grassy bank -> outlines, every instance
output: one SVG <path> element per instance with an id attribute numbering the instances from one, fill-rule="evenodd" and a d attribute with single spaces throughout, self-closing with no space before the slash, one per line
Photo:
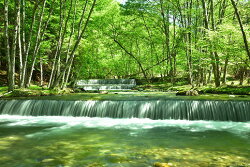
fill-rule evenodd
<path id="1" fill-rule="evenodd" d="M 14 91 L 10 92 L 8 92 L 8 88 L 6 87 L 0 87 L 0 97 L 21 97 L 38 96 L 48 96 L 59 95 L 68 94 L 72 93 L 72 89 L 62 89 L 64 90 L 56 89 L 50 89 L 42 87 L 36 86 L 37 85 L 33 85 L 29 88 L 15 89 Z"/>
<path id="2" fill-rule="evenodd" d="M 165 92 L 174 91 L 189 91 L 187 90 L 193 89 L 197 90 L 199 93 L 200 94 L 220 94 L 239 95 L 250 95 L 250 86 L 235 86 L 225 85 L 217 88 L 212 85 L 210 85 L 199 87 L 192 88 L 192 86 L 190 85 L 171 86 L 169 84 L 165 84 L 160 83 L 156 84 L 148 84 L 137 86 L 136 90 L 137 88 L 138 90 L 153 91 L 160 91 Z"/>
<path id="3" fill-rule="evenodd" d="M 8 88 L 6 87 L 0 87 L 0 97 L 4 98 L 13 97 L 26 97 L 43 96 L 47 96 L 62 95 L 74 93 L 89 94 L 87 98 L 88 98 L 92 99 L 93 98 L 89 95 L 93 92 L 82 92 L 78 89 L 75 90 L 68 88 L 62 90 L 58 89 L 49 89 L 45 87 L 41 87 L 34 85 L 33 85 L 28 89 L 16 89 L 12 92 L 8 92 Z M 250 95 L 250 87 L 248 86 L 224 86 L 216 88 L 210 85 L 206 86 L 194 88 L 192 89 L 196 89 L 199 93 L 199 94 L 204 96 L 209 96 L 220 94 L 227 95 L 224 97 L 228 97 L 228 95 L 242 95 L 246 96 Z M 131 92 L 154 92 L 154 95 L 158 95 L 157 94 L 161 95 L 167 93 L 165 92 L 169 92 L 175 95 L 176 92 L 184 92 L 189 90 L 193 88 L 189 85 L 171 86 L 168 84 L 160 83 L 156 83 L 158 84 L 150 84 L 138 85 L 134 90 L 128 91 Z M 115 94 L 114 91 L 109 91 L 109 94 Z M 93 99 L 97 99 L 99 98 L 95 95 Z M 96 92 L 94 93 L 100 94 L 100 92 Z M 102 96 L 106 96 L 104 95 L 99 95 Z M 119 99 L 121 98 L 123 97 L 119 97 Z"/>

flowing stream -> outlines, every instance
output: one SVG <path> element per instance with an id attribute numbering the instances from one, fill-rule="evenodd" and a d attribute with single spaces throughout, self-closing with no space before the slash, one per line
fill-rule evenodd
<path id="1" fill-rule="evenodd" d="M 167 163 L 171 166 L 200 167 L 221 166 L 229 166 L 233 167 L 246 166 L 250 166 L 250 122 L 231 122 L 209 121 L 166 120 L 137 119 L 139 118 L 125 119 L 99 118 L 52 116 L 20 116 L 0 115 L 0 162 L 1 166 L 10 167 L 32 167 L 36 166 L 71 167 L 87 166 L 92 167 L 115 167 L 119 166 L 124 167 L 151 167 L 156 163 Z"/>
<path id="2" fill-rule="evenodd" d="M 82 101 L 48 100 L 0 100 L 0 114 L 31 116 L 82 116 L 93 117 L 126 118 L 148 118 L 156 120 L 160 119 L 162 120 L 166 119 L 197 120 L 231 121 L 238 121 L 243 122 L 250 121 L 250 101 L 226 101 L 204 100 L 182 100 L 172 99 L 170 100 L 146 100 L 142 101 L 138 100 L 125 100 L 117 101 L 113 100 L 95 101 L 92 100 Z"/>
<path id="3" fill-rule="evenodd" d="M 169 166 L 184 167 L 250 167 L 250 101 L 214 100 L 161 99 L 144 97 L 137 97 L 124 100 L 87 100 L 83 101 L 79 100 L 44 100 L 34 99 L 26 100 L 22 99 L 10 100 L 0 100 L 0 166 L 7 167 L 83 167 L 153 167 L 155 163 L 161 163 Z"/>

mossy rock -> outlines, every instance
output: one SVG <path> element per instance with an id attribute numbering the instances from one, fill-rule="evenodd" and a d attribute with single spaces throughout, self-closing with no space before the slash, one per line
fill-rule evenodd
<path id="1" fill-rule="evenodd" d="M 190 91 L 186 91 L 186 96 L 198 96 L 199 94 L 197 90 L 188 90 Z"/>
<path id="2" fill-rule="evenodd" d="M 196 90 L 195 90 L 191 89 L 193 90 L 183 91 L 178 91 L 176 94 L 176 96 L 198 96 L 199 94 L 200 93 Z"/>

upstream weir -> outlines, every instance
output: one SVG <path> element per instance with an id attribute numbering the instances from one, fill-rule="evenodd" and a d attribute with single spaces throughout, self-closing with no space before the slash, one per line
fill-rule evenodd
<path id="1" fill-rule="evenodd" d="M 81 80 L 77 81 L 76 86 L 78 88 L 80 88 L 86 90 L 129 90 L 135 87 L 136 86 L 136 82 L 135 79 L 91 79 L 87 80 Z"/>
<path id="2" fill-rule="evenodd" d="M 212 100 L 194 100 L 172 99 L 166 100 L 105 100 L 101 101 L 95 100 L 78 101 L 54 100 L 0 100 L 0 115 L 10 115 L 33 116 L 69 116 L 80 117 L 123 118 L 147 118 L 155 120 L 163 120 L 167 119 L 182 120 L 202 120 L 225 121 L 245 122 L 250 121 L 250 101 L 234 101 Z"/>

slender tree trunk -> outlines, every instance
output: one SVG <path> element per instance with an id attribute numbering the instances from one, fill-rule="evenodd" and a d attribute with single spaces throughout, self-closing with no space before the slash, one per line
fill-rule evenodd
<path id="1" fill-rule="evenodd" d="M 211 83 L 212 75 L 213 68 L 211 66 L 208 71 L 208 76 L 207 83 Z"/>
<path id="2" fill-rule="evenodd" d="M 240 80 L 239 85 L 241 85 L 242 86 L 244 81 L 245 69 L 244 67 L 240 67 L 239 74 L 240 76 Z"/>
<path id="3" fill-rule="evenodd" d="M 35 22 L 36 19 L 35 19 L 38 6 L 38 3 L 34 4 L 34 6 L 32 14 L 32 20 L 30 30 L 30 32 L 28 36 L 28 40 L 26 42 L 25 37 L 25 33 L 24 31 L 26 30 L 23 30 L 23 45 L 27 44 L 26 45 L 26 47 L 23 47 L 24 54 L 23 59 L 23 65 L 21 77 L 22 75 L 22 77 L 20 86 L 23 87 L 25 86 L 25 80 L 27 76 L 27 69 L 28 57 L 31 45 L 33 33 Z M 23 20 L 22 21 L 24 25 L 25 22 L 25 6 L 23 6 L 23 17 L 22 15 Z M 23 4 L 25 5 L 25 0 L 23 0 Z"/>
<path id="4" fill-rule="evenodd" d="M 60 7 L 60 31 L 58 40 L 57 44 L 57 48 L 55 53 L 53 63 L 52 70 L 49 83 L 49 87 L 51 87 L 51 84 L 52 86 L 54 81 L 60 74 L 61 58 L 60 56 L 62 47 L 64 42 L 64 38 L 66 31 L 68 21 L 71 13 L 73 2 L 73 0 L 71 0 L 70 7 L 69 12 L 68 10 L 68 15 L 66 19 L 65 23 L 63 23 L 64 19 L 64 6 L 66 2 L 61 0 Z"/>
<path id="5" fill-rule="evenodd" d="M 9 28 L 8 30 L 9 24 L 9 18 L 8 14 L 9 14 L 8 12 L 9 2 L 8 0 L 4 0 L 4 28 L 5 44 L 6 55 L 8 62 L 8 91 L 13 91 L 14 89 L 14 80 L 13 73 L 12 68 L 13 70 L 12 65 L 13 65 L 11 61 L 10 49 L 9 42 Z"/>
<path id="6" fill-rule="evenodd" d="M 220 74 L 219 61 L 219 57 L 217 53 L 217 52 L 210 51 L 214 48 L 213 47 L 211 42 L 209 39 L 210 47 L 209 45 L 210 52 L 210 56 L 212 61 L 211 65 L 212 64 L 214 74 L 215 86 L 218 87 L 220 86 Z M 204 19 L 204 25 L 205 29 L 209 30 L 208 14 L 205 0 L 202 0 L 203 15 Z M 212 28 L 213 32 L 215 30 L 214 15 L 214 9 L 213 0 L 210 0 L 210 7 L 211 23 Z M 206 36 L 206 33 L 205 34 Z"/>
<path id="7" fill-rule="evenodd" d="M 162 48 L 167 50 L 163 53 L 165 53 L 165 57 L 167 58 L 167 65 L 166 70 L 167 68 L 167 74 L 170 75 L 171 80 L 172 82 L 173 72 L 173 65 L 172 58 L 170 52 L 170 32 L 169 27 L 170 29 L 169 24 L 170 24 L 169 17 L 169 4 L 166 9 L 165 9 L 163 0 L 160 0 L 160 9 L 162 20 L 163 29 L 163 33 L 165 37 L 165 47 Z M 168 72 L 168 65 L 170 66 L 170 70 Z"/>
<path id="8" fill-rule="evenodd" d="M 18 35 L 17 39 L 18 45 L 17 44 L 18 48 L 19 62 L 19 87 L 21 87 L 22 71 L 23 66 L 22 62 L 23 64 L 22 55 L 23 57 L 22 53 L 22 49 L 21 34 L 21 15 L 20 17 L 21 2 L 18 0 L 16 0 L 17 18 L 16 16 L 16 18 L 18 30 L 17 35 Z"/>
<path id="9" fill-rule="evenodd" d="M 68 43 L 66 58 L 66 62 L 65 63 L 67 64 L 69 60 L 70 56 L 69 53 L 70 55 L 70 51 L 72 44 L 72 38 L 75 31 L 75 26 L 74 28 L 76 17 L 76 11 L 77 1 L 75 1 L 74 12 L 73 21 L 71 26 L 71 30 L 70 37 Z M 69 76 L 71 72 L 72 65 L 74 58 L 75 55 L 73 55 L 73 58 L 70 63 L 69 68 L 66 73 L 66 71 L 63 72 L 62 82 L 61 85 L 61 89 L 65 88 L 67 83 L 68 83 Z M 83 7 L 82 12 L 81 18 L 78 24 L 77 38 L 81 38 L 80 37 L 81 28 L 83 20 L 86 10 L 87 4 L 88 4 L 88 0 L 86 0 L 86 1 Z"/>
<path id="10" fill-rule="evenodd" d="M 225 62 L 223 72 L 222 83 L 225 84 L 226 84 L 226 80 L 227 70 L 229 59 L 228 55 L 225 60 Z"/>
<path id="11" fill-rule="evenodd" d="M 12 41 L 11 56 L 11 61 L 10 59 L 11 63 L 10 61 L 11 65 L 11 72 L 10 70 L 11 75 L 12 81 L 11 81 L 14 86 L 15 86 L 15 72 L 16 56 L 17 50 L 18 34 L 18 28 L 19 30 L 18 23 L 18 7 L 17 5 L 19 4 L 15 3 L 15 12 L 16 16 L 14 32 L 14 36 Z"/>
<path id="12" fill-rule="evenodd" d="M 56 79 L 55 77 L 55 81 L 54 81 L 52 86 L 49 88 L 55 88 L 58 84 L 59 83 L 61 78 L 62 78 L 63 73 L 70 67 L 70 62 L 74 59 L 74 55 L 76 50 L 77 49 L 84 34 L 87 28 L 90 18 L 92 14 L 97 0 L 93 0 L 93 3 L 92 4 L 89 12 L 85 23 L 83 29 L 82 29 L 80 34 L 79 37 L 75 43 L 73 48 L 69 57 L 70 57 L 68 63 L 66 63 L 64 68 L 63 68 L 61 73 L 60 74 Z"/>
<path id="13" fill-rule="evenodd" d="M 192 33 L 191 35 L 192 27 L 191 29 L 192 23 L 192 9 L 193 3 L 192 5 L 192 0 L 188 1 L 190 2 L 187 2 L 187 7 L 189 8 L 187 21 L 188 27 L 189 33 L 188 31 L 187 37 L 188 45 L 187 43 L 188 49 L 188 55 L 187 60 L 188 58 L 188 65 L 189 75 L 190 85 L 191 83 L 192 87 L 194 87 L 193 78 L 193 70 L 192 55 Z"/>
<path id="14" fill-rule="evenodd" d="M 68 69 L 65 81 L 64 86 L 65 88 L 65 84 L 68 83 L 69 78 L 71 71 L 74 58 L 73 56 L 73 59 L 71 59 L 70 65 Z"/>
<path id="15" fill-rule="evenodd" d="M 215 86 L 218 87 L 220 86 L 220 77 L 221 79 L 220 74 L 220 61 L 217 51 L 212 52 L 212 55 L 211 55 L 215 61 L 213 64 L 214 72 Z M 212 30 L 215 31 L 215 27 L 214 14 L 214 5 L 213 1 L 215 0 L 210 0 L 210 4 L 211 4 L 210 8 L 211 22 L 212 26 Z"/>
<path id="16" fill-rule="evenodd" d="M 22 40 L 22 53 L 25 54 L 26 52 L 25 37 L 25 7 L 26 9 L 25 4 L 25 0 L 21 0 L 21 28 L 22 32 L 21 30 Z M 23 74 L 23 67 L 21 73 L 21 75 L 23 80 L 24 77 L 22 76 Z M 23 86 L 22 83 L 23 82 L 21 79 L 21 87 Z M 23 62 L 22 63 L 23 65 Z"/>
<path id="17" fill-rule="evenodd" d="M 70 7 L 68 11 L 68 16 L 67 14 L 66 20 L 64 24 L 64 26 L 62 32 L 61 43 L 60 41 L 59 49 L 57 55 L 58 55 L 56 66 L 57 71 L 55 76 L 56 78 L 60 75 L 61 71 L 61 54 L 63 43 L 64 45 L 66 31 L 68 26 L 68 22 L 70 18 L 71 13 L 73 5 L 73 0 L 71 0 L 70 3 Z M 64 73 L 63 74 L 64 76 Z"/>
<path id="18" fill-rule="evenodd" d="M 225 15 L 225 13 L 227 6 L 227 0 L 222 0 L 220 4 L 219 13 L 219 19 L 218 17 L 219 21 L 218 19 L 218 25 L 221 24 L 222 24 L 223 19 Z"/>
<path id="19" fill-rule="evenodd" d="M 75 27 L 73 26 L 75 26 L 76 14 L 77 1 L 75 1 L 74 8 L 73 21 L 71 25 L 70 37 L 69 37 L 66 56 L 66 61 L 65 63 L 67 64 L 69 59 L 69 55 L 72 44 L 72 37 L 75 31 Z M 61 83 L 61 89 L 65 88 L 68 81 L 69 76 L 68 78 L 68 76 L 71 70 L 72 64 L 71 64 L 66 75 L 66 72 L 63 72 L 63 75 Z"/>
<path id="20" fill-rule="evenodd" d="M 43 86 L 43 79 L 44 81 L 43 76 L 43 59 L 41 55 L 40 57 L 40 86 Z"/>
<path id="21" fill-rule="evenodd" d="M 46 4 L 46 0 L 44 0 L 43 3 L 42 9 L 39 17 L 39 21 L 38 30 L 36 34 L 36 39 L 34 50 L 32 56 L 31 67 L 27 77 L 26 86 L 27 87 L 31 86 L 30 85 L 30 84 L 32 77 L 33 72 L 36 59 L 38 53 L 39 45 L 40 47 L 41 38 L 42 34 L 41 36 L 41 29 L 43 21 L 44 12 Z"/>
<path id="22" fill-rule="evenodd" d="M 250 59 L 250 52 L 248 43 L 245 31 L 244 30 L 244 29 L 241 19 L 239 12 L 234 0 L 231 0 L 231 2 L 234 8 L 236 16 L 237 16 L 237 20 L 238 20 L 242 35 L 245 47 L 246 52 L 249 59 Z"/>
<path id="23" fill-rule="evenodd" d="M 143 74 L 143 75 L 147 82 L 149 82 L 149 80 L 148 80 L 146 72 L 143 67 L 141 63 L 136 56 L 135 56 L 130 52 L 119 42 L 115 39 L 114 38 L 114 42 L 116 42 L 126 53 L 136 61 L 139 67 Z"/>
<path id="24" fill-rule="evenodd" d="M 73 20 L 71 28 L 70 38 L 69 39 L 66 57 L 66 65 L 68 62 L 70 57 L 69 53 L 70 55 L 70 50 L 72 43 L 71 45 L 72 41 L 72 37 L 75 31 L 74 25 L 75 23 L 77 1 L 75 1 L 74 13 Z M 70 60 L 72 61 L 68 63 L 70 63 L 69 67 L 66 74 L 66 71 L 63 72 L 62 84 L 61 84 L 62 86 L 61 87 L 62 89 L 66 87 L 66 85 L 68 82 L 70 73 L 71 73 L 72 64 L 74 59 L 75 55 L 73 55 L 73 59 Z M 78 24 L 77 38 L 80 38 L 81 28 L 83 20 L 86 10 L 88 2 L 88 0 L 86 0 L 86 1 L 83 7 L 82 12 L 81 18 Z"/>
<path id="25" fill-rule="evenodd" d="M 38 55 L 43 38 L 47 29 L 48 24 L 50 21 L 51 16 L 54 9 L 53 6 L 55 2 L 55 0 L 53 0 L 52 5 L 51 5 L 49 14 L 47 18 L 47 20 L 44 25 L 43 28 L 42 33 L 41 31 L 41 27 L 39 27 L 39 32 L 38 34 L 40 35 L 37 35 L 38 39 L 36 40 L 39 40 L 35 43 L 35 47 L 32 57 L 32 61 L 30 71 L 28 75 L 28 77 L 26 81 L 26 86 L 29 87 L 31 82 L 32 77 L 34 69 L 35 62 Z M 40 17 L 40 23 L 42 23 L 43 17 Z M 42 13 L 44 13 L 44 9 L 43 7 Z M 43 2 L 46 3 L 46 0 Z"/>

